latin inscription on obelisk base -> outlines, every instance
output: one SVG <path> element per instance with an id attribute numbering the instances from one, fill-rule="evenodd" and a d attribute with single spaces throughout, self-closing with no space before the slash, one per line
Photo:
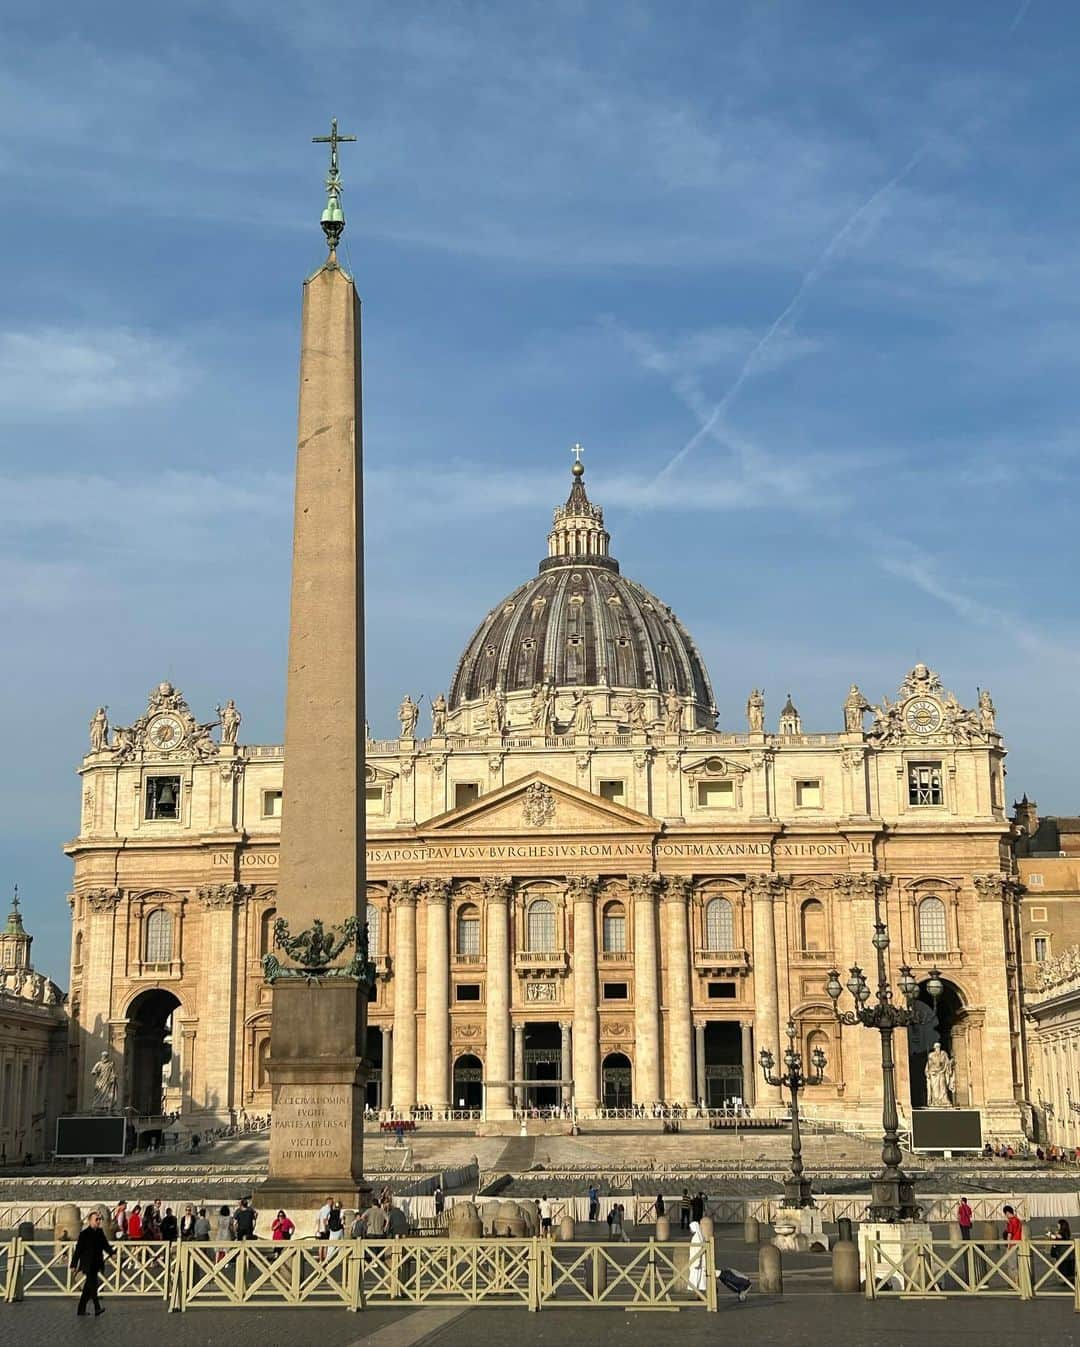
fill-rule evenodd
<path id="1" fill-rule="evenodd" d="M 336 122 L 332 124 L 329 199 L 322 223 L 331 249 L 327 261 L 304 286 L 285 743 L 285 768 L 275 948 L 265 965 L 274 988 L 269 1072 L 272 1086 L 269 1178 L 260 1205 L 319 1205 L 328 1192 L 350 1205 L 363 1188 L 363 1060 L 366 1031 L 366 942 L 360 940 L 365 906 L 362 463 L 360 302 L 351 277 L 338 266 L 335 247 L 343 227 L 336 149 Z"/>

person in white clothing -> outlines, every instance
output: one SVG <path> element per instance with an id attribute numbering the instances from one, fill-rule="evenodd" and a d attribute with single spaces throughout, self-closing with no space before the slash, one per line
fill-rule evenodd
<path id="1" fill-rule="evenodd" d="M 546 1195 L 542 1197 L 539 1207 L 541 1230 L 542 1237 L 551 1238 L 553 1215 L 553 1211 L 551 1202 Z"/>

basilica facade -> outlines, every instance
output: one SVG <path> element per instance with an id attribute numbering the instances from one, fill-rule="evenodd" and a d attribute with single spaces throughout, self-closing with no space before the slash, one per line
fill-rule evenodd
<path id="1" fill-rule="evenodd" d="M 366 742 L 367 927 L 375 980 L 368 1012 L 369 1103 L 403 1117 L 418 1109 L 479 1111 L 496 1120 L 523 1108 L 565 1108 L 581 1115 L 655 1104 L 780 1106 L 756 1065 L 761 1048 L 782 1052 L 789 1020 L 805 1057 L 820 1047 L 828 1066 L 808 1105 L 822 1115 L 870 1122 L 881 1114 L 879 1035 L 838 1024 L 824 986 L 830 969 L 874 968 L 874 921 L 887 923 L 890 976 L 911 965 L 925 1013 L 898 1060 L 902 1106 L 925 1103 L 924 1057 L 938 1039 L 956 1059 L 956 1102 L 982 1108 L 986 1129 L 1000 1136 L 1019 1132 L 1025 1097 L 1019 970 L 1019 911 L 1004 803 L 1004 747 L 988 692 L 968 710 L 925 664 L 898 676 L 899 692 L 872 706 L 856 686 L 838 690 L 836 725 L 810 733 L 790 697 L 772 724 L 761 692 L 749 693 L 745 729 L 719 730 L 709 674 L 690 634 L 666 604 L 622 573 L 577 462 L 566 503 L 557 509 L 538 572 L 490 610 L 466 645 L 446 693 L 431 700 L 429 735 L 420 737 L 420 708 L 407 696 L 399 706 L 400 737 Z M 281 747 L 244 744 L 234 702 L 201 722 L 172 684 L 162 683 L 132 725 L 110 727 L 103 709 L 91 721 L 91 752 L 82 760 L 82 821 L 67 850 L 74 863 L 71 1006 L 76 1107 L 92 1099 L 91 1067 L 103 1049 L 118 1059 L 124 1101 L 142 1114 L 176 1108 L 198 1120 L 269 1109 L 268 1053 L 273 994 L 261 965 L 273 942 L 279 831 L 289 792 Z M 935 999 L 924 988 L 935 967 L 945 988 Z"/>

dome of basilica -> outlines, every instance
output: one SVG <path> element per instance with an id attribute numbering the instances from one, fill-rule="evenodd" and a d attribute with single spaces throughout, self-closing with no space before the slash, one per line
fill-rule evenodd
<path id="1" fill-rule="evenodd" d="M 592 691 L 588 720 L 599 728 L 617 729 L 630 716 L 640 726 L 674 716 L 678 698 L 678 721 L 683 728 L 713 727 L 715 717 L 713 694 L 706 667 L 689 633 L 667 605 L 639 584 L 621 574 L 618 562 L 608 553 L 610 538 L 604 527 L 602 509 L 587 499 L 583 464 L 575 462 L 572 488 L 565 506 L 556 508 L 546 556 L 536 576 L 517 588 L 488 614 L 468 643 L 458 663 L 447 699 L 450 718 L 458 732 L 485 729 L 484 716 L 462 718 L 463 708 L 505 702 L 504 727 L 523 722 L 515 707 L 536 702 L 539 690 L 545 690 L 553 710 L 545 728 L 552 733 L 574 714 L 568 706 L 556 703 L 557 695 L 574 695 L 575 706 L 582 701 L 579 689 Z M 525 724 L 532 713 L 524 706 Z"/>

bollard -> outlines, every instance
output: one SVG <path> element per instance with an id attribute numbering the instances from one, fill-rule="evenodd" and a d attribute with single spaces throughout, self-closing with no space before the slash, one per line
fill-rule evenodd
<path id="1" fill-rule="evenodd" d="M 26 1241 L 33 1242 L 35 1235 L 35 1229 L 32 1221 L 23 1221 L 18 1224 L 17 1231 L 18 1239 Z"/>
<path id="2" fill-rule="evenodd" d="M 854 1238 L 853 1231 L 853 1223 L 850 1217 L 842 1217 L 837 1220 L 838 1240 L 843 1241 L 852 1242 Z"/>
<path id="3" fill-rule="evenodd" d="M 996 1241 L 1001 1237 L 998 1225 L 991 1221 L 980 1221 L 974 1223 L 973 1231 L 976 1242 L 984 1243 Z"/>
<path id="4" fill-rule="evenodd" d="M 671 1239 L 670 1228 L 670 1221 L 666 1214 L 657 1217 L 655 1228 L 655 1238 L 659 1241 L 667 1241 Z"/>
<path id="5" fill-rule="evenodd" d="M 757 1245 L 760 1241 L 760 1228 L 758 1220 L 751 1216 L 747 1216 L 744 1220 L 744 1242 L 748 1245 Z"/>
<path id="6" fill-rule="evenodd" d="M 773 1244 L 763 1244 L 759 1250 L 759 1291 L 766 1294 L 783 1294 L 782 1260 L 780 1252 Z"/>
<path id="7" fill-rule="evenodd" d="M 959 1223 L 954 1221 L 949 1223 L 949 1232 L 948 1239 L 951 1247 L 960 1247 L 963 1242 L 963 1238 Z"/>
<path id="8" fill-rule="evenodd" d="M 840 1239 L 834 1245 L 832 1251 L 832 1283 L 833 1291 L 839 1293 L 857 1293 L 860 1289 L 860 1271 L 858 1246 L 852 1241 Z"/>
<path id="9" fill-rule="evenodd" d="M 55 1207 L 54 1222 L 54 1244 L 69 1240 L 73 1242 L 77 1240 L 82 1228 L 81 1212 L 78 1206 L 74 1204 L 60 1204 Z"/>
<path id="10" fill-rule="evenodd" d="M 576 1226 L 574 1216 L 567 1214 L 562 1217 L 559 1227 L 559 1241 L 564 1243 L 571 1242 L 575 1239 L 576 1231 Z"/>
<path id="11" fill-rule="evenodd" d="M 700 1231 L 706 1241 L 713 1237 L 714 1233 L 714 1223 L 713 1218 L 703 1215 L 699 1223 Z"/>

